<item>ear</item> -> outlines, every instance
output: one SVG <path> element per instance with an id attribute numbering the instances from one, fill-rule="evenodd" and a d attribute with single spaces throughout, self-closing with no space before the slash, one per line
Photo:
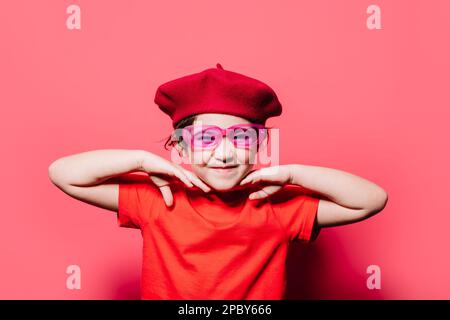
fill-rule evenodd
<path id="1" fill-rule="evenodd" d="M 174 147 L 177 151 L 180 157 L 183 158 L 187 157 L 188 156 L 187 151 L 183 146 L 184 145 L 180 142 L 176 143 Z"/>

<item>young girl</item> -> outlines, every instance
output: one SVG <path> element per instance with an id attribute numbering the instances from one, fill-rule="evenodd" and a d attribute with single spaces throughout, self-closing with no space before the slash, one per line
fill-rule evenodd
<path id="1" fill-rule="evenodd" d="M 255 156 L 268 140 L 268 130 L 264 125 L 267 118 L 281 114 L 281 105 L 272 89 L 258 80 L 223 69 L 220 64 L 215 67 L 165 83 L 158 88 L 154 101 L 172 120 L 175 130 L 167 144 L 174 146 L 182 157 L 189 160 L 192 170 L 144 150 L 95 150 L 61 158 L 49 165 L 50 180 L 64 192 L 77 199 L 116 212 L 119 226 L 140 229 L 143 239 L 143 260 L 141 280 L 141 299 L 283 299 L 286 277 L 285 266 L 288 247 L 292 241 L 312 242 L 322 228 L 358 222 L 376 214 L 384 208 L 388 199 L 387 194 L 381 187 L 365 179 L 336 169 L 300 164 L 270 166 L 252 171 Z"/>

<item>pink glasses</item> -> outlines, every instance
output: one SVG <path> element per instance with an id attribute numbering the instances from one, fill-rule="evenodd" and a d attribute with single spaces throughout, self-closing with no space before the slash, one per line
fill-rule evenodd
<path id="1" fill-rule="evenodd" d="M 193 125 L 187 126 L 182 129 L 182 136 L 184 141 L 193 148 L 208 149 L 212 149 L 219 145 L 223 137 L 225 136 L 230 140 L 236 148 L 245 148 L 247 149 L 261 143 L 267 135 L 267 129 L 264 125 L 258 124 L 239 124 L 223 129 L 217 126 L 211 125 Z"/>

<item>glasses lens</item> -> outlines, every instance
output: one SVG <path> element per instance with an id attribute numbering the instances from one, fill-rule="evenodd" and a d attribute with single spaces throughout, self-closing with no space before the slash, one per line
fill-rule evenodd
<path id="1" fill-rule="evenodd" d="M 267 135 L 267 129 L 263 125 L 255 124 L 243 124 L 237 125 L 228 128 L 227 136 L 237 148 L 250 148 L 250 147 L 261 143 Z M 197 126 L 193 125 L 184 128 L 183 135 L 183 139 L 186 141 L 190 141 L 190 145 L 195 148 L 206 149 L 214 148 L 222 141 L 222 129 L 215 126 Z"/>
<path id="2" fill-rule="evenodd" d="M 214 128 L 208 128 L 204 129 L 196 130 L 194 133 L 192 141 L 194 147 L 201 148 L 205 149 L 214 147 L 220 140 L 220 137 L 221 133 L 219 132 Z"/>
<path id="3" fill-rule="evenodd" d="M 264 137 L 264 133 L 265 129 L 263 127 L 255 126 L 247 125 L 249 126 L 243 126 L 235 127 L 232 132 L 232 140 L 235 146 L 239 148 L 247 148 L 254 145 L 258 144 L 262 141 Z"/>

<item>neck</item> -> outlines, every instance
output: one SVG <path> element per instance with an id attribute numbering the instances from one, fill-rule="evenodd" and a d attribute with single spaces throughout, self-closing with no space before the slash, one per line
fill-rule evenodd
<path id="1" fill-rule="evenodd" d="M 209 192 L 209 195 L 225 203 L 239 203 L 243 201 L 245 201 L 248 196 L 248 193 L 243 189 L 234 189 L 230 190 L 224 191 L 213 190 Z"/>
<path id="2" fill-rule="evenodd" d="M 212 189 L 209 193 L 205 193 L 201 190 L 191 190 L 203 198 L 212 202 L 220 202 L 229 206 L 239 206 L 247 200 L 250 191 L 248 187 L 242 186 L 237 186 L 229 190 L 224 191 Z"/>

